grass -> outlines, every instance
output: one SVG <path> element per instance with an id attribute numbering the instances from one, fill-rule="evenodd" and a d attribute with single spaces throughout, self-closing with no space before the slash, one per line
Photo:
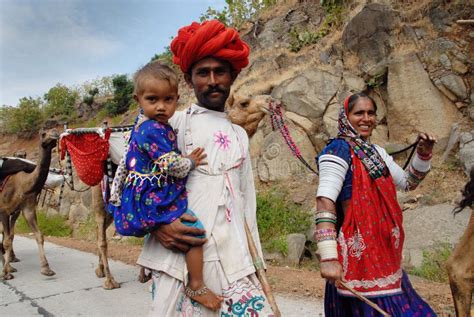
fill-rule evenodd
<path id="1" fill-rule="evenodd" d="M 257 219 L 261 241 L 264 248 L 268 251 L 272 252 L 277 251 L 286 256 L 288 252 L 288 247 L 286 239 L 287 235 L 293 233 L 305 233 L 311 225 L 311 215 L 303 211 L 299 205 L 288 201 L 283 198 L 288 196 L 286 192 L 279 191 L 275 188 L 267 191 L 258 193 L 257 198 Z"/>
<path id="2" fill-rule="evenodd" d="M 450 243 L 442 243 L 432 251 L 423 251 L 423 258 L 422 263 L 420 267 L 416 267 L 410 270 L 409 273 L 414 275 L 419 276 L 432 281 L 439 282 L 448 282 L 448 277 L 446 269 L 445 264 L 447 260 L 451 254 L 452 249 Z"/>
<path id="3" fill-rule="evenodd" d="M 84 222 L 80 223 L 78 229 L 75 234 L 76 238 L 80 239 L 91 240 L 95 240 L 96 238 L 96 226 L 95 215 L 93 214 L 89 214 L 87 218 Z"/>
<path id="4" fill-rule="evenodd" d="M 38 225 L 42 233 L 46 236 L 67 237 L 71 236 L 72 231 L 71 227 L 67 224 L 67 220 L 63 216 L 57 215 L 47 217 L 45 213 L 41 212 L 37 212 Z M 30 233 L 31 230 L 23 216 L 21 216 L 17 221 L 15 228 L 15 233 Z"/>

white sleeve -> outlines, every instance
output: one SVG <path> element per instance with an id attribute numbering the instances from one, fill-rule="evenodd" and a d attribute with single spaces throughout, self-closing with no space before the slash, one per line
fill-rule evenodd
<path id="1" fill-rule="evenodd" d="M 330 199 L 335 203 L 341 191 L 345 177 L 349 167 L 348 163 L 343 159 L 337 156 L 329 154 L 325 154 L 320 156 L 318 161 L 319 165 L 319 184 L 317 193 L 317 197 L 325 197 Z"/>
<path id="2" fill-rule="evenodd" d="M 394 161 L 393 157 L 388 154 L 385 149 L 377 145 L 374 145 L 376 150 L 384 161 L 389 170 L 392 177 L 397 188 L 402 190 L 406 190 L 408 186 L 407 180 L 407 176 L 404 170 Z"/>
<path id="3" fill-rule="evenodd" d="M 403 190 L 408 190 L 410 186 L 409 187 L 408 173 L 401 168 L 394 160 L 393 157 L 388 154 L 385 149 L 377 145 L 374 145 L 376 149 L 386 164 L 397 188 Z M 416 153 L 410 165 L 416 170 L 423 173 L 427 173 L 430 169 L 431 165 L 430 161 L 425 161 L 420 159 Z"/>

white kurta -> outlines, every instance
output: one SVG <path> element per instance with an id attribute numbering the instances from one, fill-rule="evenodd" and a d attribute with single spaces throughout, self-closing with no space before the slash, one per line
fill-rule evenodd
<path id="1" fill-rule="evenodd" d="M 187 185 L 189 209 L 193 211 L 204 225 L 208 241 L 204 246 L 204 272 L 209 271 L 209 266 L 218 266 L 222 271 L 219 283 L 223 289 L 213 289 L 211 280 L 218 276 L 204 276 L 206 283 L 214 292 L 219 293 L 243 278 L 250 276 L 255 270 L 248 247 L 244 226 L 245 219 L 252 233 L 257 249 L 262 257 L 261 247 L 256 220 L 256 199 L 252 169 L 248 147 L 248 138 L 245 130 L 239 126 L 232 124 L 225 113 L 209 110 L 193 104 L 187 111 L 177 112 L 170 122 L 177 134 L 179 149 L 185 154 L 198 147 L 204 148 L 208 164 L 199 166 L 189 174 Z M 165 248 L 151 235 L 145 244 L 137 263 L 152 270 L 163 272 L 181 282 L 186 281 L 187 270 L 183 254 L 171 251 Z"/>

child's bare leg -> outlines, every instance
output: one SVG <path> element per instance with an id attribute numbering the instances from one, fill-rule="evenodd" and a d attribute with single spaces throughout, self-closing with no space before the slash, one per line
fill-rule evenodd
<path id="1" fill-rule="evenodd" d="M 192 247 L 185 255 L 186 262 L 189 273 L 189 282 L 187 286 L 192 291 L 187 291 L 187 295 L 192 299 L 206 307 L 214 311 L 219 310 L 224 297 L 218 296 L 205 286 L 203 276 L 203 247 Z"/>

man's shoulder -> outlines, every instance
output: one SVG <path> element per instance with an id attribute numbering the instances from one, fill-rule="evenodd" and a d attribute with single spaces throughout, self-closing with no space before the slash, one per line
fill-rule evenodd
<path id="1" fill-rule="evenodd" d="M 176 111 L 171 118 L 170 117 L 169 124 L 175 129 L 182 124 L 183 124 L 185 117 L 187 109 L 183 109 L 185 110 Z"/>

